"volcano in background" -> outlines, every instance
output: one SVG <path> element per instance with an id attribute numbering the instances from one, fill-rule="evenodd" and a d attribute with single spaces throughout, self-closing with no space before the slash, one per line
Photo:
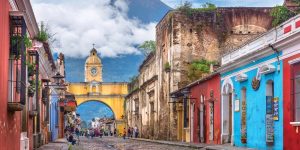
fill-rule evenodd
<path id="1" fill-rule="evenodd" d="M 104 82 L 122 82 L 126 81 L 127 82 L 130 78 L 138 73 L 138 68 L 144 59 L 144 55 L 136 55 L 125 55 L 113 58 L 106 57 L 102 58 L 103 68 L 103 78 Z M 128 13 L 128 17 L 134 19 L 139 19 L 142 23 L 159 22 L 163 17 L 171 8 L 159 0 L 128 0 L 129 8 Z M 65 57 L 66 77 L 67 82 L 84 82 L 84 67 L 86 58 L 72 58 L 67 56 Z M 88 48 L 84 50 L 89 50 L 92 48 L 86 47 Z"/>

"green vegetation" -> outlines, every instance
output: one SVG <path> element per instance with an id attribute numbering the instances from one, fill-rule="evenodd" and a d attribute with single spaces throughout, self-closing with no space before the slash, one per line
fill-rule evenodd
<path id="1" fill-rule="evenodd" d="M 33 63 L 27 62 L 29 63 L 26 63 L 28 67 L 28 76 L 33 76 L 35 72 L 36 66 L 36 65 L 37 64 Z"/>
<path id="2" fill-rule="evenodd" d="M 166 62 L 164 65 L 164 69 L 166 72 L 170 72 L 171 66 L 169 62 Z"/>
<path id="3" fill-rule="evenodd" d="M 293 0 L 293 2 L 294 2 L 300 6 L 300 0 Z"/>
<path id="4" fill-rule="evenodd" d="M 46 28 L 43 22 L 41 22 L 40 29 L 36 37 L 34 38 L 37 40 L 41 42 L 45 42 L 48 41 L 49 37 L 50 39 L 50 34 L 48 32 L 48 28 Z"/>
<path id="5" fill-rule="evenodd" d="M 192 62 L 189 67 L 188 70 L 188 79 L 189 77 L 190 81 L 192 81 L 196 80 L 200 78 L 204 75 L 210 72 L 210 66 L 211 64 L 214 65 L 218 63 L 214 61 L 208 61 L 204 59 L 200 59 L 202 60 L 197 60 Z"/>
<path id="6" fill-rule="evenodd" d="M 23 43 L 25 46 L 25 48 L 29 48 L 32 47 L 32 43 L 28 36 L 27 37 L 27 33 L 25 36 L 15 35 L 10 37 L 10 42 L 11 48 L 12 52 L 11 50 L 11 55 L 14 55 L 15 59 L 19 59 L 20 58 L 22 45 Z M 26 51 L 25 52 L 26 54 Z"/>
<path id="7" fill-rule="evenodd" d="M 141 49 L 143 54 L 146 56 L 148 56 L 150 53 L 155 51 L 156 49 L 156 42 L 152 40 L 148 40 L 150 41 L 146 41 L 137 48 L 140 48 Z"/>
<path id="8" fill-rule="evenodd" d="M 183 5 L 180 6 L 176 9 L 182 12 L 188 16 L 192 16 L 193 13 L 200 12 L 212 12 L 217 10 L 217 9 L 216 5 L 215 5 L 211 3 L 207 3 L 203 4 L 201 8 L 192 8 L 192 3 L 187 1 L 185 1 Z"/>
<path id="9" fill-rule="evenodd" d="M 296 13 L 291 11 L 287 8 L 284 6 L 275 6 L 272 10 L 270 14 L 273 18 L 272 25 L 274 27 L 282 23 L 292 17 L 296 15 Z"/>

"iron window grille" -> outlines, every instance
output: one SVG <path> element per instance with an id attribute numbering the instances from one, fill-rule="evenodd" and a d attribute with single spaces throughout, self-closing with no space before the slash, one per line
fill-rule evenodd
<path id="1" fill-rule="evenodd" d="M 23 17 L 24 16 L 10 16 L 10 47 L 9 52 L 10 50 L 10 55 L 9 59 L 10 65 L 9 86 L 10 102 L 17 102 L 18 100 L 15 100 L 19 97 L 20 104 L 25 105 L 26 103 L 26 49 L 24 39 L 25 38 L 27 29 L 25 21 Z M 17 95 L 18 93 L 19 95 L 18 97 Z"/>

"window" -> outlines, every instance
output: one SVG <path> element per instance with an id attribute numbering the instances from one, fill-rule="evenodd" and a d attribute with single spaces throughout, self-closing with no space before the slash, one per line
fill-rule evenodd
<path id="1" fill-rule="evenodd" d="M 9 67 L 9 86 L 8 84 L 9 92 L 8 102 L 14 102 L 19 101 L 16 99 L 19 99 L 21 104 L 25 105 L 26 99 L 26 54 L 25 56 L 26 49 L 24 41 L 27 35 L 26 34 L 26 26 L 24 18 L 20 16 L 10 16 L 10 46 Z"/>
<path id="2" fill-rule="evenodd" d="M 300 63 L 299 63 L 292 65 L 292 75 L 291 73 L 292 77 L 292 95 L 291 95 L 293 99 L 293 104 L 292 108 L 294 109 L 294 117 L 293 117 L 295 122 L 300 122 Z"/>
<path id="3" fill-rule="evenodd" d="M 135 110 L 135 114 L 138 115 L 139 113 L 139 100 L 137 99 L 134 100 L 135 105 L 135 109 L 133 110 Z"/>

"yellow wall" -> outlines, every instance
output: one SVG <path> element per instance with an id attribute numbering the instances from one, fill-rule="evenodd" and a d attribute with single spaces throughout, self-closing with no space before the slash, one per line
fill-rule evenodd
<path id="1" fill-rule="evenodd" d="M 99 89 L 99 93 L 102 95 L 127 95 L 128 93 L 127 83 L 100 83 L 98 87 Z M 79 83 L 70 83 L 68 87 L 68 91 L 76 95 L 82 95 L 87 94 L 92 92 L 90 89 L 90 87 L 91 83 L 87 82 L 83 82 Z"/>
<path id="2" fill-rule="evenodd" d="M 125 98 L 123 97 L 128 94 L 127 83 L 106 83 L 98 82 L 98 88 L 99 92 L 97 93 L 93 93 L 93 90 L 89 87 L 91 86 L 89 85 L 93 83 L 86 82 L 83 82 L 79 83 L 70 83 L 68 87 L 68 92 L 73 93 L 75 96 L 76 101 L 78 106 L 83 103 L 89 101 L 96 100 L 94 101 L 99 101 L 104 103 L 110 107 L 114 113 L 116 121 L 117 120 L 122 120 L 121 116 L 124 116 L 124 102 Z"/>

